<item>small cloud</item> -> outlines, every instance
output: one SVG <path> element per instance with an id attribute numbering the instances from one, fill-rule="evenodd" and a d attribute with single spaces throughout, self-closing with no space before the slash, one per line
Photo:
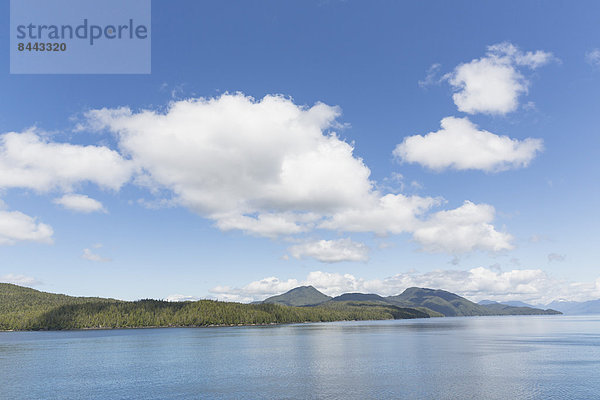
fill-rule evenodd
<path id="1" fill-rule="evenodd" d="M 600 67 L 600 49 L 596 48 L 586 53 L 585 58 L 587 62 L 591 65 L 595 67 Z"/>
<path id="2" fill-rule="evenodd" d="M 292 246 L 289 250 L 293 258 L 300 259 L 307 257 L 313 258 L 321 262 L 328 263 L 332 263 L 346 261 L 368 261 L 369 248 L 365 244 L 352 241 L 350 238 L 335 240 L 321 240 Z"/>
<path id="3" fill-rule="evenodd" d="M 532 52 L 523 52 L 516 46 L 507 42 L 489 46 L 485 56 L 459 65 L 450 73 L 444 75 L 443 79 L 447 80 L 454 90 L 453 99 L 458 110 L 469 114 L 482 113 L 494 115 L 504 115 L 517 109 L 520 95 L 527 94 L 530 83 L 521 72 L 524 66 L 532 71 L 550 62 L 559 60 L 550 53 L 539 50 Z"/>
<path id="4" fill-rule="evenodd" d="M 0 245 L 13 245 L 21 241 L 28 241 L 46 243 L 53 243 L 52 237 L 53 233 L 53 229 L 48 225 L 38 222 L 36 218 L 30 216 L 17 211 L 8 211 L 0 210 Z"/>
<path id="5" fill-rule="evenodd" d="M 101 255 L 94 253 L 89 249 L 85 248 L 83 252 L 81 257 L 84 259 L 95 262 L 108 262 L 112 261 L 112 259 L 103 257 Z"/>
<path id="6" fill-rule="evenodd" d="M 537 108 L 535 102 L 531 101 L 529 101 L 522 106 L 524 110 L 529 111 L 535 111 Z"/>
<path id="7" fill-rule="evenodd" d="M 192 301 L 196 301 L 200 300 L 200 298 L 193 296 L 178 294 L 174 294 L 167 296 L 166 301 L 171 302 L 177 302 Z"/>
<path id="8" fill-rule="evenodd" d="M 547 255 L 548 261 L 549 262 L 561 262 L 565 261 L 566 257 L 567 256 L 555 253 L 551 253 Z"/>
<path id="9" fill-rule="evenodd" d="M 411 183 L 411 187 L 417 190 L 423 189 L 425 187 L 422 184 L 417 181 L 414 181 L 414 179 Z"/>
<path id="10" fill-rule="evenodd" d="M 72 194 L 68 194 L 58 198 L 54 199 L 54 203 L 60 205 L 65 208 L 73 211 L 83 213 L 102 212 L 106 213 L 106 209 L 104 207 L 101 202 L 87 196 L 88 195 Z"/>
<path id="11" fill-rule="evenodd" d="M 392 153 L 400 162 L 417 163 L 436 171 L 441 171 L 449 168 L 457 170 L 480 170 L 488 172 L 496 172 L 525 167 L 530 163 L 543 148 L 543 139 L 528 138 L 520 140 L 498 135 L 485 130 L 481 130 L 467 118 L 447 117 L 442 119 L 440 130 L 423 135 L 417 135 L 405 137 L 402 143 L 398 144 Z"/>
<path id="12" fill-rule="evenodd" d="M 0 282 L 9 283 L 22 286 L 36 286 L 42 284 L 42 282 L 32 277 L 19 274 L 14 274 L 11 273 L 0 276 Z"/>

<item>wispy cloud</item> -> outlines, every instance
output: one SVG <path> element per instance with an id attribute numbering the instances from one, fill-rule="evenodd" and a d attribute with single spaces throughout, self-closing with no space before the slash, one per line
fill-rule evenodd
<path id="1" fill-rule="evenodd" d="M 84 248 L 81 257 L 82 258 L 89 261 L 98 262 L 108 262 L 112 261 L 112 259 L 104 257 L 99 254 L 95 253 L 91 250 L 88 248 Z M 93 247 L 98 248 L 102 246 L 97 247 L 97 244 Z"/>
<path id="2" fill-rule="evenodd" d="M 441 83 L 443 81 L 443 77 L 440 75 L 441 65 L 442 64 L 436 63 L 431 65 L 427 72 L 425 79 L 418 81 L 419 86 L 423 88 L 433 85 Z"/>
<path id="3" fill-rule="evenodd" d="M 0 282 L 10 283 L 22 286 L 36 286 L 41 284 L 42 282 L 37 279 L 36 278 L 20 274 L 8 273 L 10 274 L 0 275 Z"/>
<path id="4" fill-rule="evenodd" d="M 106 210 L 102 204 L 102 203 L 96 200 L 85 195 L 77 194 L 67 194 L 63 196 L 54 200 L 54 203 L 62 206 L 67 209 L 82 213 L 102 212 L 106 212 Z"/>
<path id="5" fill-rule="evenodd" d="M 587 62 L 591 65 L 595 67 L 600 67 L 600 49 L 596 48 L 586 53 L 585 58 Z"/>
<path id="6" fill-rule="evenodd" d="M 547 257 L 549 262 L 561 262 L 565 261 L 566 257 L 565 255 L 554 253 L 549 253 Z"/>

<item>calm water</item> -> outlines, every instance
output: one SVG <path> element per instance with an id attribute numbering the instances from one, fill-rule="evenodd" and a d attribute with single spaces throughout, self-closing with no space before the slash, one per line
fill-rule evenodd
<path id="1" fill-rule="evenodd" d="M 483 317 L 365 322 L 350 322 L 259 327 L 51 332 L 0 332 L 0 399 L 334 399 L 600 399 L 600 316 L 572 317 L 562 316 L 524 317 Z"/>

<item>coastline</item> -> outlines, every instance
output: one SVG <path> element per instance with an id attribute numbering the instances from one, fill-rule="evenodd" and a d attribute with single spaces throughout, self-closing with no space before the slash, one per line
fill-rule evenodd
<path id="1" fill-rule="evenodd" d="M 289 322 L 282 322 L 239 324 L 221 324 L 199 325 L 184 325 L 162 326 L 145 326 L 123 327 L 91 327 L 72 329 L 39 329 L 17 330 L 4 330 L 0 329 L 0 333 L 13 332 L 54 332 L 67 331 L 71 332 L 75 331 L 128 330 L 159 329 L 167 329 L 188 328 L 192 329 L 213 328 L 246 327 L 251 327 L 256 326 L 260 327 L 286 325 L 307 324 L 320 324 L 324 323 L 372 321 L 412 320 L 448 319 L 459 318 L 469 318 L 510 317 L 523 317 L 523 318 L 539 316 L 546 316 L 563 317 L 565 314 L 509 314 L 487 315 L 457 316 L 443 316 L 423 318 L 394 318 L 372 319 L 344 319 L 329 321 L 311 321 Z"/>

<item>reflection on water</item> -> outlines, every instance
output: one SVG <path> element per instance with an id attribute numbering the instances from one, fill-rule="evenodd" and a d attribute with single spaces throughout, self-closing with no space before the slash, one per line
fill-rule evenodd
<path id="1" fill-rule="evenodd" d="M 56 332 L 0 332 L 0 399 L 349 399 L 596 399 L 600 390 L 600 317 L 525 316 L 520 317 L 481 317 L 388 321 L 370 321 L 254 327 Z"/>

